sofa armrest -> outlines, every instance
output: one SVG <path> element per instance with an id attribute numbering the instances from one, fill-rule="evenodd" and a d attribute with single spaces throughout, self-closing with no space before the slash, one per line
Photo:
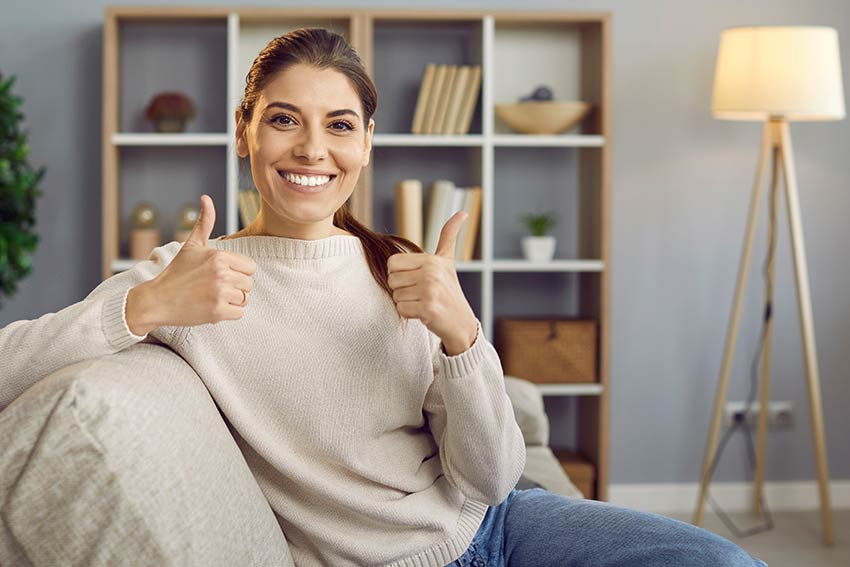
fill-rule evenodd
<path id="1" fill-rule="evenodd" d="M 0 565 L 86 565 L 129 564 L 169 566 L 250 565 L 292 565 L 287 543 L 272 512 L 218 410 L 198 375 L 181 357 L 163 345 L 139 343 L 119 353 L 69 366 L 42 379 L 0 413 Z"/>

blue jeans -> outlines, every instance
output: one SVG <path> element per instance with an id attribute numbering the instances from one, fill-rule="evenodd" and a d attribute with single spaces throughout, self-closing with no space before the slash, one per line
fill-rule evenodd
<path id="1" fill-rule="evenodd" d="M 750 556 L 732 542 L 699 527 L 659 515 L 627 509 L 593 500 L 572 499 L 537 488 L 529 490 L 513 490 L 503 502 L 489 509 L 468 550 L 448 567 L 544 567 L 593 566 L 618 567 L 766 567 L 765 563 Z"/>

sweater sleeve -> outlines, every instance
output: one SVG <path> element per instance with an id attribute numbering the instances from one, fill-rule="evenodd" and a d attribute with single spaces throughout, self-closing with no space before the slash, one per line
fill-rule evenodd
<path id="1" fill-rule="evenodd" d="M 128 327 L 125 316 L 126 298 L 131 288 L 156 276 L 174 257 L 182 245 L 176 241 L 152 250 L 148 260 L 137 263 L 132 269 L 115 275 L 101 282 L 86 298 L 55 313 L 48 313 L 36 319 L 15 321 L 0 329 L 0 411 L 36 382 L 65 366 L 117 352 L 147 338 L 133 334 Z M 161 328 L 151 334 L 176 333 L 178 328 Z"/>
<path id="2" fill-rule="evenodd" d="M 525 464 L 525 450 L 524 441 L 504 386 L 504 375 L 497 352 L 490 342 L 485 339 L 479 321 L 477 338 L 468 350 L 455 356 L 447 356 L 443 351 L 440 339 L 430 332 L 431 340 L 434 380 L 425 397 L 424 409 L 432 434 L 438 445 L 443 470 L 449 482 L 469 498 L 493 506 L 505 499 L 520 478 Z"/>

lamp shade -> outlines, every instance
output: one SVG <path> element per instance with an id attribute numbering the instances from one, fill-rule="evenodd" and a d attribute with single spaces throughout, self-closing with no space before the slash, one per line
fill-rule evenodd
<path id="1" fill-rule="evenodd" d="M 712 103 L 713 116 L 720 119 L 737 120 L 765 120 L 775 116 L 790 120 L 837 120 L 846 117 L 837 31 L 833 28 L 817 26 L 803 26 L 783 27 L 769 26 L 765 27 L 738 27 L 724 30 L 721 36 L 716 67 Z"/>

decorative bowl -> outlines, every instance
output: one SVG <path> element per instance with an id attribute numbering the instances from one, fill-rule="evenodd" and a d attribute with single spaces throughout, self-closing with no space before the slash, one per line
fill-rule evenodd
<path id="1" fill-rule="evenodd" d="M 556 134 L 564 132 L 578 124 L 587 114 L 591 108 L 591 104 L 580 101 L 525 101 L 516 103 L 500 104 L 495 105 L 496 115 L 515 131 L 526 134 Z"/>

